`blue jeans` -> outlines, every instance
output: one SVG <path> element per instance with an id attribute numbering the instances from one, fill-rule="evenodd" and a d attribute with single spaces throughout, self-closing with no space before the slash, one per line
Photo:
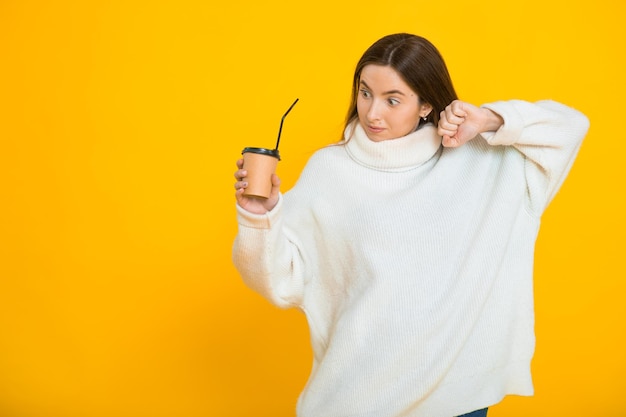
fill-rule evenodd
<path id="1" fill-rule="evenodd" d="M 488 409 L 486 407 L 485 409 L 479 410 L 474 411 L 457 417 L 486 417 Z"/>

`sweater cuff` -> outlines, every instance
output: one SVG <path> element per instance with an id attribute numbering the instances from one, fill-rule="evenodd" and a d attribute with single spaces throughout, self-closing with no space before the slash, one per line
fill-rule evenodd
<path id="1" fill-rule="evenodd" d="M 237 217 L 237 221 L 240 226 L 248 227 L 258 229 L 270 229 L 278 220 L 282 207 L 283 196 L 279 192 L 279 198 L 275 207 L 270 211 L 264 214 L 258 214 L 252 213 L 244 209 L 236 203 Z"/>
<path id="2" fill-rule="evenodd" d="M 483 132 L 481 135 L 490 145 L 511 145 L 518 142 L 524 127 L 524 123 L 522 115 L 517 110 L 512 102 L 499 101 L 482 105 L 481 108 L 486 108 L 498 114 L 504 121 L 503 125 L 496 131 Z"/>

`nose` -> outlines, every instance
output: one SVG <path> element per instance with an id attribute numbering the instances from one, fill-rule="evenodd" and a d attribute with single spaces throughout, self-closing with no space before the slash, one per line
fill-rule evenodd
<path id="1" fill-rule="evenodd" d="M 380 120 L 381 116 L 380 102 L 377 100 L 371 100 L 369 104 L 369 107 L 367 111 L 367 117 L 368 121 L 373 122 Z"/>

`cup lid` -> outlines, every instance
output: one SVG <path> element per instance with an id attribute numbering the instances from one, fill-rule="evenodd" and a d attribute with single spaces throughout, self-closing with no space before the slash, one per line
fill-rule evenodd
<path id="1" fill-rule="evenodd" d="M 275 149 L 262 148 L 254 147 L 247 147 L 243 149 L 242 154 L 247 153 L 254 153 L 266 155 L 274 157 L 280 160 L 279 150 Z"/>

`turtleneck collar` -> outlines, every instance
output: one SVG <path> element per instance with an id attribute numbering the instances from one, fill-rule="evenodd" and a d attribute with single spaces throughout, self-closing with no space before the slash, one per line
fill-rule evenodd
<path id="1" fill-rule="evenodd" d="M 436 127 L 430 123 L 423 126 L 419 129 L 403 137 L 377 142 L 370 140 L 357 119 L 344 131 L 345 148 L 351 158 L 361 165 L 374 169 L 384 171 L 405 171 L 418 167 L 433 157 L 440 147 L 443 139 L 438 135 Z"/>

